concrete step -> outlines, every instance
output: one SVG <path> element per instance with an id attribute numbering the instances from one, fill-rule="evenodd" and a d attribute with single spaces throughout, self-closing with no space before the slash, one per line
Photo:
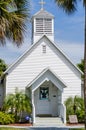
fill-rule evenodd
<path id="1" fill-rule="evenodd" d="M 47 118 L 41 117 L 36 117 L 36 123 L 33 125 L 38 126 L 60 126 L 64 125 L 61 119 L 62 118 L 52 117 L 45 117 Z"/>

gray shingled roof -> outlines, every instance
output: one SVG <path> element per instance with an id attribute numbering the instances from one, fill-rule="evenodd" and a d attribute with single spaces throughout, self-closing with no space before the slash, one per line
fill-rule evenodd
<path id="1" fill-rule="evenodd" d="M 41 10 L 37 12 L 37 13 L 33 15 L 33 17 L 40 18 L 46 18 L 44 17 L 48 18 L 46 17 L 50 18 L 54 18 L 54 14 L 53 16 L 52 14 L 48 12 L 43 9 L 41 9 Z"/>

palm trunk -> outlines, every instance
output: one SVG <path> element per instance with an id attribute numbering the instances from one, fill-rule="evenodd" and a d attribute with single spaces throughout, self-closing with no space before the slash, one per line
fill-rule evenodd
<path id="1" fill-rule="evenodd" d="M 84 41 L 85 39 L 84 44 L 85 44 L 84 47 L 84 99 L 85 111 L 85 130 L 86 130 L 86 4 L 85 6 L 85 26 L 84 39 L 85 37 Z"/>

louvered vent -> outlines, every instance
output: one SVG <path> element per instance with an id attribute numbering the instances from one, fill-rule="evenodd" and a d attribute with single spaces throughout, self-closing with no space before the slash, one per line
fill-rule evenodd
<path id="1" fill-rule="evenodd" d="M 43 53 L 46 53 L 46 45 L 43 45 L 42 48 Z"/>
<path id="2" fill-rule="evenodd" d="M 46 18 L 36 18 L 36 34 L 52 34 L 52 19 Z"/>

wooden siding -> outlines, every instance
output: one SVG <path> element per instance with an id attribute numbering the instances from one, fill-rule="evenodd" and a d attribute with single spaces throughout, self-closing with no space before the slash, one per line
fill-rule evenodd
<path id="1" fill-rule="evenodd" d="M 47 67 L 50 67 L 52 70 L 54 72 L 66 83 L 68 87 L 66 88 L 64 88 L 64 92 L 62 96 L 62 100 L 64 103 L 64 100 L 70 96 L 79 95 L 81 95 L 81 82 L 80 75 L 76 68 L 74 68 L 68 60 L 52 45 L 52 43 L 44 37 L 44 38 L 40 40 L 38 44 L 34 47 L 33 48 L 30 53 L 28 53 L 19 63 L 18 61 L 18 65 L 16 65 L 15 69 L 12 70 L 8 75 L 6 81 L 6 94 L 14 92 L 16 87 L 17 87 L 22 90 L 25 90 L 25 88 L 40 72 Z M 45 45 L 46 45 L 46 53 L 42 53 L 42 46 Z"/>

